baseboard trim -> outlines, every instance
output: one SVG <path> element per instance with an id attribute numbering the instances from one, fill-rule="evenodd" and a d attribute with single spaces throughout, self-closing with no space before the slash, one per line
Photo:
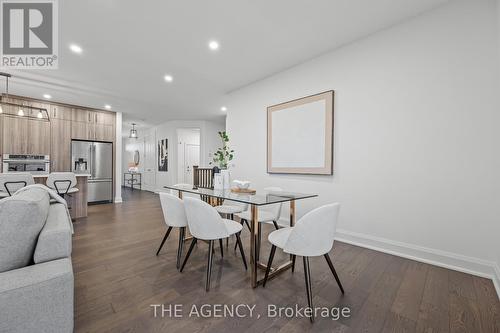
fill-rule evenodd
<path id="1" fill-rule="evenodd" d="M 115 197 L 114 202 L 115 203 L 122 203 L 123 202 L 122 197 Z"/>
<path id="2" fill-rule="evenodd" d="M 494 262 L 444 251 L 420 246 L 391 240 L 379 237 L 353 232 L 342 229 L 337 229 L 337 235 L 335 239 L 342 242 L 374 250 L 425 263 L 434 265 L 466 273 L 482 277 L 492 279 L 495 289 L 500 300 L 500 267 Z"/>

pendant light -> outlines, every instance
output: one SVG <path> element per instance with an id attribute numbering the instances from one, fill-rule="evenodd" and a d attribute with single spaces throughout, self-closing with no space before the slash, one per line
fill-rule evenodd
<path id="1" fill-rule="evenodd" d="M 132 129 L 130 131 L 129 138 L 133 138 L 136 139 L 138 138 L 138 134 L 136 129 L 135 128 L 136 124 L 134 123 L 132 123 Z"/>

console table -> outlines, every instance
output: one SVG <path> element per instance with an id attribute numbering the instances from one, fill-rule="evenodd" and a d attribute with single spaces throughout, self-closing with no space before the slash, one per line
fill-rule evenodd
<path id="1" fill-rule="evenodd" d="M 123 185 L 126 187 L 130 187 L 133 191 L 135 186 L 138 186 L 140 190 L 141 188 L 142 190 L 142 174 L 138 172 L 125 172 L 123 178 Z"/>

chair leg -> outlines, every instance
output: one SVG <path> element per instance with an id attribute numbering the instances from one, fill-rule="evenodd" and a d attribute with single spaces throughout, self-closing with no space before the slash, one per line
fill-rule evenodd
<path id="1" fill-rule="evenodd" d="M 274 220 L 272 221 L 276 230 L 279 230 L 280 228 L 276 221 Z"/>
<path id="2" fill-rule="evenodd" d="M 335 269 L 327 252 L 324 256 L 328 264 L 330 269 L 333 274 L 336 281 L 342 293 L 343 294 L 344 294 L 344 290 L 339 278 Z"/>
<path id="3" fill-rule="evenodd" d="M 185 227 L 181 227 L 179 231 L 179 240 L 177 257 L 176 268 L 179 269 L 182 255 L 184 241 Z"/>
<path id="4" fill-rule="evenodd" d="M 238 232 L 236 235 L 237 241 L 237 245 L 238 245 L 240 249 L 240 253 L 242 257 L 243 262 L 245 267 L 245 270 L 247 270 L 247 264 L 246 259 L 243 248 L 241 240 L 240 235 Z"/>
<path id="5" fill-rule="evenodd" d="M 292 274 L 294 271 L 295 267 L 296 255 L 292 255 L 292 266 L 291 270 L 292 268 Z"/>
<path id="6" fill-rule="evenodd" d="M 267 265 L 267 267 L 263 283 L 263 287 L 265 287 L 267 281 L 271 268 L 275 253 L 276 249 L 276 246 L 274 245 L 273 244 L 271 250 Z"/>
<path id="7" fill-rule="evenodd" d="M 156 256 L 158 256 L 160 251 L 169 235 L 172 229 L 172 227 L 169 227 L 167 230 L 167 231 L 160 245 L 160 246 L 157 251 Z"/>
<path id="8" fill-rule="evenodd" d="M 193 239 L 191 243 L 185 258 L 183 263 L 180 269 L 180 272 L 182 272 L 192 251 L 194 247 L 197 242 L 197 239 L 193 237 Z"/>
<path id="9" fill-rule="evenodd" d="M 246 225 L 249 231 L 251 231 L 250 225 L 249 224 L 247 220 L 245 219 L 243 220 L 242 220 Z"/>
<path id="10" fill-rule="evenodd" d="M 219 242 L 221 254 L 222 259 L 224 257 L 223 248 L 223 244 L 222 239 L 219 239 Z"/>
<path id="11" fill-rule="evenodd" d="M 306 290 L 308 301 L 308 305 L 312 310 L 310 318 L 310 322 L 314 322 L 314 312 L 312 298 L 311 278 L 310 271 L 309 262 L 309 258 L 307 257 L 303 257 L 304 269 L 305 276 Z"/>
<path id="12" fill-rule="evenodd" d="M 208 261 L 206 277 L 206 291 L 208 292 L 210 288 L 210 282 L 212 267 L 213 258 L 213 254 L 214 250 L 213 249 L 214 245 L 214 241 L 210 239 L 209 244 L 208 257 Z"/>

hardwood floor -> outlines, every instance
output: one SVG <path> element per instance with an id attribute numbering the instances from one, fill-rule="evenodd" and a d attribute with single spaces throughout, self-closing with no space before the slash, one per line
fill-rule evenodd
<path id="1" fill-rule="evenodd" d="M 314 305 L 318 307 L 350 307 L 352 316 L 336 320 L 318 317 L 313 325 L 307 318 L 271 318 L 266 316 L 268 303 L 283 306 L 307 306 L 302 260 L 297 260 L 295 272 L 288 271 L 267 283 L 266 288 L 251 289 L 249 271 L 244 270 L 239 253 L 233 250 L 235 240 L 231 238 L 222 260 L 218 245 L 215 252 L 210 293 L 204 291 L 207 245 L 199 241 L 182 274 L 176 270 L 177 230 L 172 231 L 159 256 L 155 254 L 166 230 L 158 197 L 150 192 L 124 190 L 124 204 L 90 206 L 87 218 L 76 221 L 72 256 L 75 275 L 75 332 L 305 332 L 500 332 L 500 303 L 491 281 L 481 278 L 342 243 L 336 242 L 330 255 L 346 291 L 343 297 L 323 257 L 311 258 L 312 289 Z M 205 304 L 256 305 L 254 312 L 262 314 L 261 318 L 206 318 L 188 317 L 193 305 L 201 306 Z M 152 304 L 182 304 L 184 318 L 155 317 Z M 261 257 L 267 259 L 270 249 L 265 235 Z M 248 230 L 244 229 L 242 238 L 248 258 Z M 286 257 L 278 250 L 275 257 L 276 264 Z M 272 225 L 264 228 L 264 235 L 273 230 Z"/>

